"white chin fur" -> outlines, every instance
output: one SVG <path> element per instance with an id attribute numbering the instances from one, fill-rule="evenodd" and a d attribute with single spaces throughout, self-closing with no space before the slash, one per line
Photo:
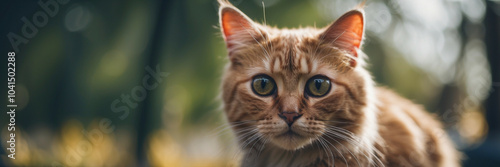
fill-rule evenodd
<path id="1" fill-rule="evenodd" d="M 282 134 L 284 135 L 279 135 L 271 138 L 270 141 L 273 144 L 280 148 L 287 150 L 295 150 L 303 148 L 303 147 L 308 145 L 311 143 L 311 139 L 306 137 L 300 136 L 296 134 Z"/>

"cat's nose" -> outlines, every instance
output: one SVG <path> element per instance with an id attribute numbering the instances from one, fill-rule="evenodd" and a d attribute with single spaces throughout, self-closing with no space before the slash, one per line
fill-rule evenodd
<path id="1" fill-rule="evenodd" d="M 287 126 L 291 126 L 295 120 L 296 120 L 302 116 L 303 115 L 296 112 L 282 112 L 277 115 L 284 120 L 285 120 L 285 122 L 289 125 Z"/>

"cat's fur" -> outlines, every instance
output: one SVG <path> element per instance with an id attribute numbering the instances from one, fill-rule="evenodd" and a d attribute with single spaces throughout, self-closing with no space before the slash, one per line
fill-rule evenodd
<path id="1" fill-rule="evenodd" d="M 255 23 L 228 2 L 220 0 L 220 20 L 221 28 L 228 50 L 229 63 L 225 71 L 222 84 L 222 94 L 226 116 L 234 131 L 244 154 L 241 166 L 398 166 L 435 166 L 450 167 L 459 166 L 459 155 L 439 123 L 421 107 L 399 96 L 387 89 L 375 86 L 369 73 L 364 67 L 364 53 L 360 51 L 364 33 L 364 14 L 362 9 L 355 9 L 346 13 L 333 24 L 323 29 L 308 28 L 300 29 L 279 29 Z M 326 96 L 317 98 L 304 95 L 305 82 L 314 75 L 322 75 L 331 79 L 332 88 Z M 265 73 L 276 81 L 277 91 L 275 95 L 265 97 L 259 96 L 252 92 L 251 83 L 254 76 Z M 289 127 L 277 114 L 286 111 L 293 111 L 303 115 Z"/>

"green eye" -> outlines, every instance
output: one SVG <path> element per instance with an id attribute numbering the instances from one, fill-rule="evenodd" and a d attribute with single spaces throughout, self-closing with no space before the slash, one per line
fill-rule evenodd
<path id="1" fill-rule="evenodd" d="M 308 80 L 306 86 L 306 93 L 311 96 L 314 97 L 320 97 L 326 95 L 329 91 L 331 87 L 331 83 L 329 79 L 327 77 L 318 75 L 319 76 L 315 76 Z"/>
<path id="2" fill-rule="evenodd" d="M 266 75 L 261 75 L 254 77 L 254 78 L 252 82 L 252 88 L 255 94 L 262 96 L 267 96 L 273 94 L 275 94 L 274 93 L 276 89 L 276 84 L 272 78 Z"/>

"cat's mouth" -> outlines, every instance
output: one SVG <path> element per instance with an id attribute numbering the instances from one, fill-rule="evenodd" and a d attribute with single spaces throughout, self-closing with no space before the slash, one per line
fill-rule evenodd
<path id="1" fill-rule="evenodd" d="M 271 139 L 275 145 L 287 150 L 295 150 L 301 148 L 311 142 L 311 139 L 308 137 L 303 136 L 296 132 L 291 129 L 290 129 L 285 132 L 281 134 L 275 136 Z"/>
<path id="2" fill-rule="evenodd" d="M 282 134 L 281 134 L 276 137 L 285 137 L 289 138 L 298 137 L 302 137 L 301 135 L 297 133 L 290 129 L 288 130 Z"/>

